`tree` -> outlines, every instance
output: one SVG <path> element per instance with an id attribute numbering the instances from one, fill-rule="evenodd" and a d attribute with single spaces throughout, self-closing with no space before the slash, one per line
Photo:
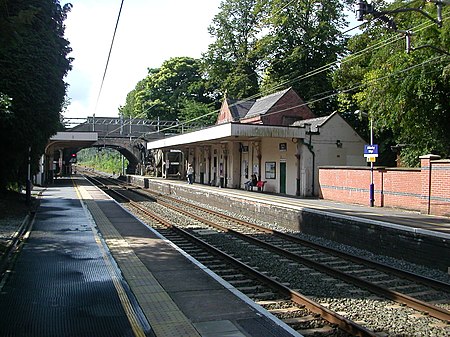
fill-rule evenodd
<path id="1" fill-rule="evenodd" d="M 217 114 L 214 107 L 213 103 L 209 104 L 198 102 L 191 100 L 184 100 L 179 115 L 179 120 L 186 123 L 201 126 L 205 126 L 214 125 L 217 119 Z"/>
<path id="2" fill-rule="evenodd" d="M 133 116 L 145 116 L 149 119 L 153 119 L 170 120 L 175 121 L 176 119 L 185 120 L 199 116 L 200 111 L 206 113 L 210 113 L 216 101 L 216 95 L 209 86 L 203 75 L 201 61 L 197 59 L 186 57 L 174 57 L 164 62 L 160 68 L 154 69 L 149 69 L 148 76 L 137 84 L 136 88 L 128 94 L 125 106 L 121 108 L 121 113 Z M 202 125 L 210 125 L 209 119 L 201 120 Z"/>
<path id="3" fill-rule="evenodd" d="M 351 83 L 355 88 L 340 96 L 341 109 L 346 104 L 367 111 L 374 120 L 375 129 L 380 139 L 384 131 L 392 135 L 392 144 L 403 144 L 402 162 L 412 166 L 418 165 L 418 156 L 429 153 L 436 153 L 446 157 L 450 155 L 450 113 L 448 104 L 450 88 L 448 47 L 450 43 L 450 24 L 444 20 L 442 29 L 426 17 L 416 12 L 398 13 L 394 19 L 399 29 L 413 31 L 413 45 L 416 49 L 409 53 L 405 53 L 405 40 L 386 30 L 383 22 L 379 22 L 376 26 L 371 26 L 361 35 L 353 38 L 350 47 L 354 53 L 369 47 L 362 57 L 356 58 L 351 56 L 343 60 L 343 64 L 335 77 L 335 83 L 342 88 L 343 83 Z M 432 15 L 436 16 L 434 5 L 430 4 L 424 8 Z M 402 1 L 395 1 L 390 8 L 398 8 L 405 5 Z M 450 10 L 446 6 L 443 15 L 448 14 Z"/>
<path id="4" fill-rule="evenodd" d="M 259 83 L 257 71 L 259 66 L 259 60 L 257 44 L 258 42 L 258 35 L 261 30 L 261 8 L 258 0 L 224 0 L 220 6 L 220 12 L 214 17 L 213 22 L 209 28 L 209 33 L 216 39 L 215 42 L 209 45 L 208 50 L 203 56 L 209 80 L 215 85 L 221 94 L 227 93 L 229 97 L 242 98 L 251 96 L 259 92 Z"/>
<path id="5" fill-rule="evenodd" d="M 329 95 L 332 91 L 332 82 L 329 76 L 334 68 L 330 67 L 311 76 L 304 75 L 311 74 L 319 69 L 338 60 L 339 56 L 343 55 L 346 39 L 339 30 L 346 26 L 344 10 L 344 5 L 350 1 L 327 0 L 313 1 L 309 0 L 291 1 L 287 3 L 283 0 L 270 0 L 266 9 L 268 14 L 265 23 L 268 34 L 262 39 L 261 44 L 265 52 L 265 72 L 263 84 L 263 90 L 272 91 L 274 87 L 282 87 L 291 86 L 307 101 L 312 101 Z M 319 115 L 327 115 L 335 109 L 334 100 L 328 99 L 309 104 L 315 113 Z"/>
<path id="6" fill-rule="evenodd" d="M 70 51 L 69 42 L 64 39 L 64 21 L 71 8 L 70 3 L 62 7 L 57 0 L 3 0 L 0 6 L 0 79 L 0 92 L 8 96 L 8 114 L 0 113 L 0 142 L 11 144 L 8 148 L 4 147 L 0 150 L 0 189 L 4 189 L 9 185 L 25 181 L 28 156 L 28 150 L 31 145 L 33 166 L 37 167 L 37 159 L 43 152 L 49 137 L 55 133 L 60 126 L 60 112 L 64 104 L 64 99 L 66 92 L 66 85 L 63 80 L 70 67 L 71 59 L 66 56 Z"/>
<path id="7" fill-rule="evenodd" d="M 6 122 L 6 119 L 10 113 L 10 110 L 11 98 L 5 94 L 1 93 L 0 94 L 0 120 L 3 120 L 1 121 Z"/>
<path id="8" fill-rule="evenodd" d="M 126 98 L 126 102 L 124 106 L 119 107 L 119 112 L 123 117 L 140 118 L 145 118 L 146 115 L 143 109 L 143 103 L 141 99 L 138 99 L 142 96 L 141 93 L 143 93 L 145 89 L 145 78 L 137 83 L 134 89 L 128 93 Z"/>

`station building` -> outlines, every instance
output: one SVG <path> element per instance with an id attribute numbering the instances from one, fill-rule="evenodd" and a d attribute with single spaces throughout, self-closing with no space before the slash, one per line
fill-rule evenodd
<path id="1" fill-rule="evenodd" d="M 317 117 L 291 87 L 282 91 L 254 100 L 237 101 L 225 98 L 223 102 L 215 125 L 200 130 L 148 142 L 147 149 L 155 154 L 155 170 L 164 178 L 186 179 L 187 163 L 194 167 L 194 182 L 226 188 L 244 188 L 246 183 L 251 179 L 251 175 L 255 173 L 260 183 L 258 190 L 296 196 L 319 196 L 318 167 L 323 166 L 366 166 L 363 151 L 365 142 L 347 122 L 336 112 L 324 117 Z"/>

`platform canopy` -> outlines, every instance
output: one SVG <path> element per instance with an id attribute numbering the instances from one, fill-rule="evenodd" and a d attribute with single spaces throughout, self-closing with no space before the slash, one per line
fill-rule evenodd
<path id="1" fill-rule="evenodd" d="M 151 150 L 156 149 L 164 149 L 196 145 L 197 146 L 210 145 L 215 143 L 230 142 L 257 141 L 267 137 L 278 138 L 305 138 L 305 127 L 300 127 L 278 126 L 234 123 L 227 123 L 209 127 L 204 129 L 162 139 L 147 143 L 147 149 Z"/>

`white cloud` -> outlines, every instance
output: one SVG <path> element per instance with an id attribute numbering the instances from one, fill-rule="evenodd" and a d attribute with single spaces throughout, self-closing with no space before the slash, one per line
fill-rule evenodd
<path id="1" fill-rule="evenodd" d="M 66 38 L 70 41 L 73 51 L 70 56 L 75 58 L 72 70 L 66 79 L 70 86 L 68 94 L 72 102 L 64 116 L 71 117 L 101 116 L 116 116 L 118 107 L 124 104 L 127 93 L 132 90 L 137 82 L 146 76 L 147 68 L 159 67 L 163 62 L 171 57 L 182 56 L 200 57 L 207 49 L 208 44 L 212 42 L 207 30 L 218 10 L 220 0 L 195 0 L 191 1 L 179 0 L 129 0 L 124 3 L 109 64 L 100 99 L 96 109 L 96 104 L 121 1 L 101 0 L 72 0 L 73 8 L 66 21 Z"/>

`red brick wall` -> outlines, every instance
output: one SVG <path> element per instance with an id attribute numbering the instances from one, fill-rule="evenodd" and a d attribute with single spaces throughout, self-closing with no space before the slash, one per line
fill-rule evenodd
<path id="1" fill-rule="evenodd" d="M 445 215 L 450 217 L 450 160 L 431 160 L 435 157 L 421 156 L 422 167 L 417 169 L 391 168 L 374 168 L 375 206 L 393 207 L 411 210 L 416 210 L 426 214 Z M 320 195 L 323 199 L 366 205 L 370 204 L 369 188 L 371 177 L 370 167 L 319 167 L 319 173 Z"/>
<path id="2" fill-rule="evenodd" d="M 445 163 L 432 163 L 431 205 L 430 210 L 430 214 L 439 214 L 447 216 L 450 216 L 450 162 Z"/>
<path id="3" fill-rule="evenodd" d="M 436 156 L 429 155 L 421 157 L 422 177 L 422 193 L 425 197 L 423 199 L 421 211 L 423 213 L 450 216 L 450 160 L 434 160 Z"/>

